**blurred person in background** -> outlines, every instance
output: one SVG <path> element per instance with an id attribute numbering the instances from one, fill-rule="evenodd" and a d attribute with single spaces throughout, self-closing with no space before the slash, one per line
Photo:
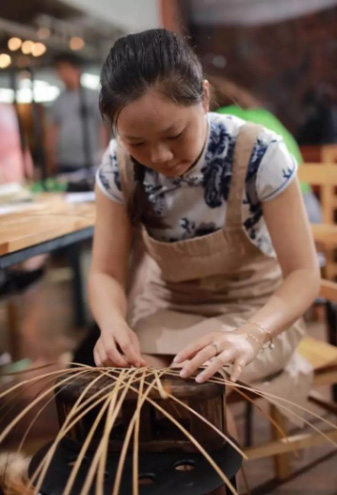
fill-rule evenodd
<path id="1" fill-rule="evenodd" d="M 98 103 L 98 92 L 81 87 L 81 62 L 77 56 L 68 53 L 59 55 L 55 58 L 54 63 L 57 75 L 64 84 L 65 88 L 52 106 L 48 115 L 47 142 L 47 150 L 49 169 L 52 175 L 75 172 L 81 170 L 94 168 L 101 158 L 101 152 L 106 146 L 108 142 L 108 137 L 99 112 Z"/>
<path id="2" fill-rule="evenodd" d="M 18 121 L 14 107 L 8 104 L 0 103 L 0 187 L 12 184 L 17 184 L 24 185 L 26 181 L 32 180 L 34 176 L 34 168 L 30 153 L 24 143 L 24 139 L 20 140 L 20 133 Z M 44 274 L 45 268 L 46 255 L 40 255 L 31 258 L 21 263 L 16 264 L 5 270 L 0 270 L 0 296 L 23 290 L 32 283 L 36 281 Z M 8 201 L 10 197 L 10 190 L 4 187 L 4 201 Z"/>
<path id="3" fill-rule="evenodd" d="M 21 146 L 18 122 L 14 108 L 11 104 L 0 103 L 0 184 L 17 183 L 22 184 L 27 179 L 33 179 L 33 163 L 29 152 L 27 148 Z"/>
<path id="4" fill-rule="evenodd" d="M 246 121 L 262 125 L 268 129 L 275 132 L 281 136 L 289 152 L 294 158 L 299 166 L 303 163 L 303 158 L 299 147 L 295 139 L 282 123 L 269 111 L 263 106 L 262 102 L 245 89 L 223 77 L 208 75 L 206 76 L 210 83 L 212 92 L 211 110 L 219 113 L 231 115 L 238 117 Z M 321 223 L 322 219 L 321 208 L 319 201 L 308 184 L 300 183 L 301 190 L 310 223 Z"/>

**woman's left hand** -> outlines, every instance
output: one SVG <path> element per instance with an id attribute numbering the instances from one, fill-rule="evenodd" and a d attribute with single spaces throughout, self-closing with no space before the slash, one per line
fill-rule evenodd
<path id="1" fill-rule="evenodd" d="M 264 336 L 257 332 L 246 330 L 242 328 L 234 331 L 226 332 L 217 331 L 207 334 L 188 346 L 177 354 L 173 362 L 175 364 L 182 364 L 181 377 L 186 378 L 192 374 L 207 361 L 212 360 L 201 373 L 197 375 L 196 380 L 199 383 L 205 382 L 224 366 L 228 364 L 233 364 L 233 367 L 230 379 L 235 382 L 242 373 L 244 367 L 254 359 L 263 345 L 264 341 Z"/>

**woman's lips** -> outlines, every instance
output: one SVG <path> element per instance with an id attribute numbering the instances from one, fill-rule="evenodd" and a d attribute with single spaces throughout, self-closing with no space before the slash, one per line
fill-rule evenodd
<path id="1" fill-rule="evenodd" d="M 166 174 L 172 174 L 178 172 L 179 170 L 183 170 L 184 171 L 187 167 L 188 169 L 187 164 L 180 162 L 180 163 L 170 166 L 161 167 L 161 173 Z"/>

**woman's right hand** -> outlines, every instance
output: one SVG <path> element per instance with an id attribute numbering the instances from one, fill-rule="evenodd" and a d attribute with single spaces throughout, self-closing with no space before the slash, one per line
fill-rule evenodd
<path id="1" fill-rule="evenodd" d="M 96 366 L 132 367 L 131 366 L 139 367 L 146 366 L 146 362 L 141 354 L 139 341 L 134 331 L 129 328 L 125 322 L 125 325 L 118 325 L 118 329 L 106 330 L 101 330 L 101 335 L 96 343 L 94 350 L 94 358 Z"/>

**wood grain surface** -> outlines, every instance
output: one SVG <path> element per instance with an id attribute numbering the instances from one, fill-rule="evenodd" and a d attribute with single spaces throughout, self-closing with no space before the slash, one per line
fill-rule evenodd
<path id="1" fill-rule="evenodd" d="M 28 204 L 24 211 L 2 215 L 0 217 L 0 256 L 14 252 L 23 249 L 93 226 L 95 221 L 95 207 L 94 203 L 69 203 L 66 199 L 64 194 L 45 193 L 36 197 L 35 201 Z"/>

